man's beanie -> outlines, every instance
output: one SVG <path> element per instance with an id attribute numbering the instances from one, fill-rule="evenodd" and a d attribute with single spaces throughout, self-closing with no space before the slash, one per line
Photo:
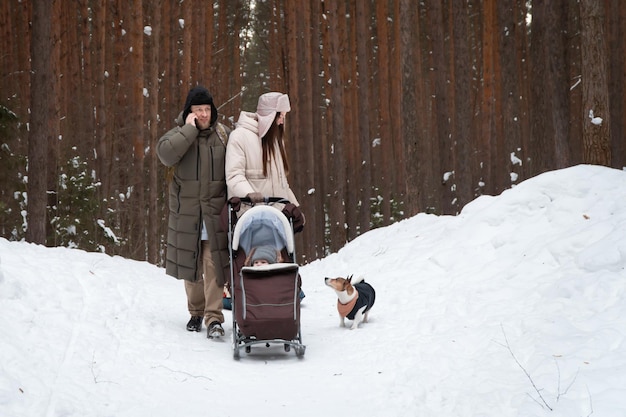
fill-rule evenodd
<path id="1" fill-rule="evenodd" d="M 217 119 L 218 114 L 217 109 L 214 104 L 212 96 L 206 88 L 202 86 L 196 86 L 189 91 L 185 104 L 183 114 L 183 124 L 191 111 L 191 105 L 211 105 L 211 119 L 210 124 L 213 125 Z"/>
<path id="2" fill-rule="evenodd" d="M 255 261 L 260 260 L 265 260 L 269 263 L 277 263 L 277 250 L 271 246 L 267 245 L 261 246 L 255 248 L 250 260 L 251 266 Z"/>

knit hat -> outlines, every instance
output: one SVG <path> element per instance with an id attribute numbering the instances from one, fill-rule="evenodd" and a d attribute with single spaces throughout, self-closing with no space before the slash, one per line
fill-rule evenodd
<path id="1" fill-rule="evenodd" d="M 259 97 L 257 108 L 258 126 L 258 137 L 261 138 L 267 133 L 275 118 L 277 112 L 289 112 L 291 109 L 288 95 L 277 92 L 270 92 L 264 94 Z"/>
<path id="2" fill-rule="evenodd" d="M 264 246 L 260 246 L 255 248 L 250 259 L 250 264 L 253 265 L 255 261 L 260 260 L 265 260 L 269 263 L 277 263 L 277 250 L 270 246 L 266 245 Z"/>
<path id="3" fill-rule="evenodd" d="M 211 105 L 211 117 L 210 124 L 213 125 L 217 120 L 218 114 L 217 109 L 214 104 L 212 96 L 206 88 L 202 86 L 196 86 L 190 90 L 187 96 L 183 112 L 183 123 L 185 122 L 187 117 L 191 112 L 191 105 Z"/>

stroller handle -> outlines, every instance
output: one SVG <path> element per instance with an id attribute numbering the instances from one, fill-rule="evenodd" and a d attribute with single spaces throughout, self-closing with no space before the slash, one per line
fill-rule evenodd
<path id="1" fill-rule="evenodd" d="M 278 203 L 278 202 L 287 204 L 290 203 L 288 199 L 281 197 L 264 197 L 263 203 L 267 204 L 270 203 Z M 238 199 L 242 202 L 247 203 L 253 203 L 251 199 L 248 197 L 241 197 Z"/>

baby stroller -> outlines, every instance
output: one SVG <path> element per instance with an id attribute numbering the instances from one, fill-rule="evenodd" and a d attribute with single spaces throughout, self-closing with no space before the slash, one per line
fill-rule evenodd
<path id="1" fill-rule="evenodd" d="M 297 357 L 303 357 L 306 347 L 302 342 L 300 323 L 300 301 L 301 281 L 298 264 L 294 263 L 295 255 L 293 228 L 293 222 L 284 213 L 274 206 L 275 203 L 288 204 L 289 202 L 283 199 L 271 197 L 265 199 L 265 204 L 254 205 L 242 214 L 238 220 L 235 213 L 239 210 L 240 202 L 250 202 L 246 199 L 231 199 L 228 203 L 228 217 L 230 268 L 230 284 L 233 324 L 233 354 L 235 359 L 239 359 L 242 347 L 249 354 L 253 345 L 262 344 L 282 344 L 286 353 L 293 347 Z M 251 266 L 243 265 L 247 256 L 253 248 L 270 245 L 282 254 L 282 259 L 275 263 L 259 266 Z"/>

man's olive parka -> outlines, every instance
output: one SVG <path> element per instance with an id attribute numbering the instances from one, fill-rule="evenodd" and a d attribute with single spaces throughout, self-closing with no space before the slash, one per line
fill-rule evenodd
<path id="1" fill-rule="evenodd" d="M 169 176 L 169 212 L 166 259 L 166 273 L 176 278 L 191 281 L 202 279 L 201 256 L 201 235 L 203 221 L 206 227 L 218 285 L 224 285 L 228 266 L 227 233 L 220 227 L 220 213 L 226 202 L 225 167 L 225 152 L 229 129 L 215 121 L 208 129 L 199 130 L 195 125 L 185 124 L 184 111 L 177 117 L 177 126 L 169 131 L 158 140 L 156 152 L 163 165 L 173 168 Z"/>

